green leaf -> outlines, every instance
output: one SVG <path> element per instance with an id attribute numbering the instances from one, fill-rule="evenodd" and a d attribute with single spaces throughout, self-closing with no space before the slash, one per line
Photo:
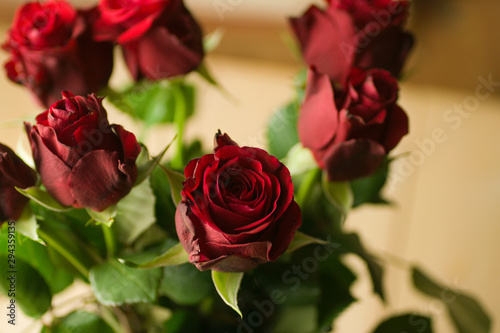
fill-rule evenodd
<path id="1" fill-rule="evenodd" d="M 204 49 L 206 53 L 209 53 L 216 49 L 220 43 L 225 33 L 224 29 L 220 28 L 216 28 L 215 30 L 205 36 L 204 35 L 203 41 Z"/>
<path id="2" fill-rule="evenodd" d="M 119 259 L 122 263 L 130 267 L 139 268 L 152 268 L 168 266 L 174 266 L 183 264 L 189 262 L 189 258 L 188 254 L 184 249 L 181 243 L 177 243 L 177 244 L 168 249 L 166 252 L 152 260 L 147 262 L 138 264 L 133 262 L 122 259 Z"/>
<path id="3" fill-rule="evenodd" d="M 95 222 L 99 224 L 103 224 L 109 227 L 114 223 L 114 219 L 117 213 L 117 206 L 113 205 L 104 210 L 105 211 L 99 212 L 95 211 L 89 208 L 86 208 L 86 210 L 89 215 Z"/>
<path id="4" fill-rule="evenodd" d="M 332 204 L 336 207 L 346 216 L 349 212 L 352 206 L 353 206 L 354 198 L 349 182 L 334 182 L 328 181 L 326 172 L 323 172 L 322 185 L 326 196 Z"/>
<path id="5" fill-rule="evenodd" d="M 388 176 L 390 160 L 386 160 L 377 170 L 375 173 L 367 177 L 362 178 L 351 181 L 351 186 L 354 197 L 353 207 L 361 206 L 359 205 L 366 203 L 387 204 L 388 202 L 381 196 L 381 192 L 386 182 Z"/>
<path id="6" fill-rule="evenodd" d="M 75 268 L 86 278 L 88 278 L 89 268 L 95 264 L 99 257 L 99 256 L 92 251 L 94 250 L 90 248 L 71 231 L 60 227 L 61 226 L 48 220 L 40 221 L 40 224 L 38 233 L 47 245 L 49 250 L 51 249 L 55 251 L 71 264 Z"/>
<path id="7" fill-rule="evenodd" d="M 130 244 L 136 240 L 138 236 L 154 224 L 156 220 L 155 213 L 155 197 L 148 177 L 148 179 L 132 189 L 132 191 L 117 204 L 117 210 L 118 212 L 115 218 L 114 228 L 116 229 L 118 239 L 127 244 Z"/>
<path id="8" fill-rule="evenodd" d="M 0 270 L 2 273 L 2 277 L 0 280 L 0 286 L 4 293 L 10 300 L 15 299 L 14 306 L 18 306 L 25 314 L 31 317 L 38 318 L 41 316 L 50 308 L 52 296 L 49 287 L 39 272 L 26 262 L 21 259 L 2 254 L 0 257 Z M 12 301 L 8 305 L 13 304 Z"/>
<path id="9" fill-rule="evenodd" d="M 162 166 L 162 169 L 165 173 L 166 174 L 170 184 L 171 190 L 172 200 L 176 206 L 180 203 L 181 199 L 182 201 L 181 192 L 183 188 L 183 183 L 185 179 L 185 178 L 184 174 L 175 171 L 168 168 Z"/>
<path id="10" fill-rule="evenodd" d="M 32 187 L 25 189 L 21 189 L 16 187 L 16 190 L 25 196 L 29 198 L 40 205 L 52 211 L 59 212 L 66 212 L 72 209 L 72 207 L 65 207 L 60 204 L 45 191 L 37 187 Z"/>
<path id="11" fill-rule="evenodd" d="M 301 267 L 303 260 L 301 256 L 297 261 L 294 255 L 290 262 L 276 262 L 270 265 L 261 265 L 251 272 L 253 285 L 249 286 L 248 285 L 241 289 L 240 298 L 245 299 L 252 299 L 251 304 L 246 303 L 245 309 L 247 313 L 252 313 L 254 304 L 253 299 L 258 303 L 265 303 L 269 304 L 267 312 L 279 312 L 282 307 L 296 307 L 312 305 L 316 305 L 320 299 L 322 291 L 317 278 L 316 272 L 308 273 L 298 276 L 290 267 Z M 249 296 L 248 291 L 255 290 L 257 294 Z M 265 294 L 264 298 L 258 294 Z M 270 302 L 274 303 L 272 308 Z"/>
<path id="12" fill-rule="evenodd" d="M 150 158 L 148 150 L 146 146 L 141 145 L 141 152 L 136 162 L 137 168 L 137 173 L 138 173 L 135 185 L 142 183 L 145 179 L 149 177 L 150 175 L 159 164 L 161 160 L 174 141 L 176 140 L 177 136 L 175 136 L 172 140 L 156 157 Z"/>
<path id="13" fill-rule="evenodd" d="M 432 322 L 430 318 L 415 314 L 404 314 L 393 317 L 387 319 L 377 326 L 373 333 L 403 332 L 408 333 L 432 333 Z"/>
<path id="14" fill-rule="evenodd" d="M 238 306 L 237 300 L 237 296 L 244 273 L 241 272 L 235 273 L 220 272 L 212 270 L 212 279 L 216 289 L 218 293 L 224 302 L 234 310 L 242 317 L 242 314 Z"/>
<path id="15" fill-rule="evenodd" d="M 172 317 L 165 322 L 164 327 L 165 328 L 164 332 L 173 333 L 198 332 L 200 331 L 199 322 L 201 318 L 196 312 L 187 310 L 183 308 L 173 311 Z"/>
<path id="16" fill-rule="evenodd" d="M 50 333 L 87 333 L 91 332 L 106 333 L 114 333 L 113 329 L 101 318 L 97 315 L 93 313 L 82 311 L 76 311 L 71 313 L 57 322 L 57 324 L 52 327 Z"/>
<path id="17" fill-rule="evenodd" d="M 89 278 L 93 292 L 96 297 L 102 304 L 111 306 L 147 302 L 154 302 L 157 297 L 157 291 L 162 270 L 156 269 L 145 270 L 132 268 L 122 264 L 116 260 L 111 260 L 97 266 L 92 267 Z"/>
<path id="18" fill-rule="evenodd" d="M 29 205 L 26 205 L 22 212 L 21 216 L 19 218 L 16 222 L 16 231 L 25 236 L 35 241 L 41 241 L 37 233 L 38 228 L 38 224 L 36 218 L 31 209 Z"/>
<path id="19" fill-rule="evenodd" d="M 275 112 L 271 117 L 267 129 L 269 153 L 279 159 L 281 159 L 286 156 L 288 152 L 295 144 L 299 142 L 297 127 L 298 114 L 299 106 L 297 101 L 293 101 Z"/>
<path id="20" fill-rule="evenodd" d="M 317 327 L 316 325 L 318 313 L 318 310 L 316 306 L 296 306 L 294 307 L 287 307 L 280 313 L 276 327 L 273 330 L 274 333 L 294 333 L 315 332 Z"/>
<path id="21" fill-rule="evenodd" d="M 369 271 L 372 282 L 374 292 L 378 294 L 384 302 L 385 299 L 385 295 L 383 283 L 383 278 L 384 270 L 375 257 L 365 249 L 358 234 L 354 233 L 345 234 L 343 233 L 338 233 L 332 241 L 339 245 L 338 250 L 344 253 L 354 253 L 364 260 Z"/>
<path id="22" fill-rule="evenodd" d="M 320 276 L 318 284 L 321 288 L 320 296 L 321 298 L 317 305 L 318 311 L 318 326 L 320 332 L 330 332 L 333 321 L 356 300 L 351 293 L 352 286 L 356 279 L 356 275 L 342 262 L 340 257 L 335 252 L 335 248 L 330 245 L 330 248 L 325 247 L 325 251 L 331 251 L 330 255 L 328 259 L 320 263 Z"/>
<path id="23" fill-rule="evenodd" d="M 286 253 L 290 253 L 304 246 L 312 244 L 319 244 L 324 245 L 329 244 L 329 242 L 316 238 L 313 237 L 298 231 L 297 232 L 296 230 L 295 235 L 286 252 Z"/>
<path id="24" fill-rule="evenodd" d="M 172 199 L 171 186 L 166 173 L 160 168 L 156 168 L 154 172 L 151 175 L 150 180 L 152 188 L 156 198 L 155 214 L 157 221 L 156 225 L 167 231 L 170 235 L 176 235 L 175 223 L 173 223 L 175 215 L 176 207 Z"/>
<path id="25" fill-rule="evenodd" d="M 108 100 L 121 110 L 135 118 L 143 121 L 146 126 L 167 123 L 172 123 L 174 120 L 177 100 L 176 91 L 180 91 L 186 107 L 185 112 L 185 117 L 189 117 L 193 114 L 194 108 L 194 87 L 186 82 L 182 79 L 177 79 L 173 80 L 164 80 L 153 82 L 144 80 L 136 83 L 132 86 L 124 91 L 118 92 L 108 89 L 106 93 Z"/>
<path id="26" fill-rule="evenodd" d="M 302 174 L 310 170 L 317 168 L 317 164 L 310 150 L 303 147 L 301 143 L 297 143 L 289 150 L 287 154 L 282 160 L 283 164 L 289 169 L 291 175 L 293 176 Z"/>
<path id="27" fill-rule="evenodd" d="M 184 265 L 165 267 L 163 269 L 163 276 L 160 284 L 159 293 L 168 297 L 176 303 L 182 305 L 197 305 L 199 302 L 213 291 L 212 282 L 208 271 L 201 272 L 194 266 L 190 264 L 182 264 Z"/>
<path id="28" fill-rule="evenodd" d="M 418 290 L 427 295 L 443 302 L 447 307 L 452 320 L 459 333 L 487 333 L 491 331 L 491 319 L 482 306 L 472 297 L 465 294 L 461 291 L 444 286 L 442 286 L 417 267 L 413 267 L 412 272 L 412 279 L 415 286 Z"/>
<path id="29" fill-rule="evenodd" d="M 16 234 L 14 239 L 16 247 L 15 250 L 15 254 L 16 258 L 23 260 L 39 272 L 48 284 L 52 294 L 56 294 L 64 289 L 72 283 L 73 279 L 71 275 L 55 266 L 49 255 L 47 247 L 42 245 L 40 243 Z M 8 235 L 7 230 L 3 230 L 0 234 L 0 254 L 8 256 Z"/>

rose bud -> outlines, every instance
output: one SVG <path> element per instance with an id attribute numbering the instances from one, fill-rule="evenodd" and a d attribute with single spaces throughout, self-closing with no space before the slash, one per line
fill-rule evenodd
<path id="1" fill-rule="evenodd" d="M 95 10 L 77 11 L 67 2 L 60 0 L 49 0 L 42 2 L 34 2 L 25 4 L 17 10 L 12 26 L 8 34 L 8 39 L 2 47 L 10 53 L 10 59 L 5 65 L 9 79 L 28 88 L 34 95 L 40 104 L 47 107 L 60 99 L 61 91 L 70 90 L 77 94 L 82 95 L 98 91 L 106 86 L 112 71 L 113 61 L 113 44 L 106 42 L 97 42 L 92 39 L 92 32 L 87 21 L 92 19 L 96 14 Z"/>
<path id="2" fill-rule="evenodd" d="M 136 1 L 100 0 L 98 7 L 101 16 L 94 26 L 96 38 L 103 40 L 113 41 L 119 44 L 122 48 L 127 65 L 133 77 L 137 80 L 145 77 L 149 79 L 156 80 L 187 74 L 198 67 L 203 58 L 204 54 L 201 29 L 197 22 L 184 5 L 183 0 L 140 0 Z"/>
<path id="3" fill-rule="evenodd" d="M 305 100 L 301 108 L 298 123 L 299 137 L 303 145 L 311 150 L 320 167 L 326 170 L 330 181 L 347 181 L 371 175 L 380 166 L 388 152 L 396 146 L 404 135 L 408 134 L 408 119 L 406 114 L 396 103 L 398 91 L 397 81 L 387 71 L 376 69 L 365 71 L 353 69 L 347 79 L 347 88 L 343 90 L 335 89 L 328 76 L 311 70 L 308 75 Z"/>
<path id="4" fill-rule="evenodd" d="M 374 2 L 361 0 L 333 0 L 325 11 L 312 5 L 302 17 L 289 19 L 299 43 L 306 63 L 321 73 L 327 74 L 332 80 L 343 84 L 352 67 L 368 69 L 373 68 L 380 68 L 390 71 L 393 76 L 398 77 L 402 69 L 408 54 L 413 45 L 413 36 L 402 29 L 408 15 L 409 1 L 403 0 L 383 0 Z"/>
<path id="5" fill-rule="evenodd" d="M 27 165 L 8 147 L 0 143 L 0 225 L 7 220 L 17 220 L 20 216 L 29 199 L 18 192 L 15 187 L 22 188 L 24 189 L 35 185 L 37 177 L 36 173 Z"/>
<path id="6" fill-rule="evenodd" d="M 86 97 L 76 96 L 64 91 L 63 99 L 55 103 L 46 111 L 37 116 L 35 125 L 25 124 L 30 141 L 34 160 L 43 184 L 54 198 L 63 205 L 79 208 L 87 207 L 97 211 L 101 211 L 116 203 L 122 198 L 129 193 L 137 177 L 136 159 L 140 151 L 140 147 L 137 142 L 135 136 L 118 125 L 110 125 L 107 118 L 107 114 L 102 104 L 102 98 L 97 98 L 93 94 Z"/>
<path id="7" fill-rule="evenodd" d="M 294 200 L 292 180 L 288 169 L 277 159 L 261 149 L 248 147 L 240 147 L 225 134 L 216 134 L 216 146 L 213 154 L 208 154 L 189 162 L 184 171 L 186 179 L 181 193 L 182 199 L 177 208 L 176 215 L 176 228 L 181 243 L 189 255 L 189 260 L 200 270 L 212 270 L 228 272 L 240 272 L 254 268 L 259 264 L 275 260 L 283 254 L 292 240 L 296 230 L 301 225 L 301 210 Z"/>

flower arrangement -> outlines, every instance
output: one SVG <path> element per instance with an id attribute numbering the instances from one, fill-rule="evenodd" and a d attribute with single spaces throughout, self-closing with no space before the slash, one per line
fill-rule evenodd
<path id="1" fill-rule="evenodd" d="M 328 0 L 322 8 L 311 6 L 302 16 L 289 19 L 307 69 L 297 75 L 295 99 L 274 114 L 270 124 L 279 119 L 281 127 L 268 126 L 269 149 L 238 145 L 227 133 L 215 130 L 213 150 L 206 152 L 198 141 L 187 141 L 183 134 L 194 109 L 195 88 L 184 77 L 195 71 L 211 85 L 219 86 L 204 63 L 205 50 L 202 29 L 181 0 L 102 0 L 93 8 L 77 9 L 64 0 L 50 0 L 20 5 L 3 47 L 10 55 L 5 67 L 9 80 L 26 87 L 44 112 L 24 125 L 32 155 L 34 170 L 10 148 L 0 143 L 0 259 L 2 272 L 14 272 L 14 285 L 6 278 L 0 284 L 10 300 L 8 309 L 18 309 L 43 323 L 42 332 L 261 332 L 306 333 L 331 331 L 337 317 L 355 301 L 350 289 L 357 276 L 342 258 L 353 253 L 366 263 L 375 293 L 385 302 L 384 269 L 388 263 L 366 249 L 358 235 L 342 228 L 350 210 L 367 203 L 386 204 L 381 193 L 394 158 L 388 155 L 409 131 L 408 117 L 398 102 L 398 80 L 414 42 L 405 25 L 409 15 L 410 1 Z M 455 300 L 445 304 L 458 332 L 490 332 L 492 322 L 476 300 L 462 292 L 442 286 L 418 267 L 410 266 L 415 290 L 437 299 L 450 292 Z M 144 124 L 145 129 L 160 123 L 172 124 L 178 135 L 158 156 L 151 156 L 146 146 L 119 124 L 110 124 L 104 100 Z M 409 312 L 383 320 L 372 332 L 433 332 L 432 319 L 427 313 Z M 78 280 L 90 286 L 92 294 L 85 306 L 70 310 L 63 318 L 52 315 L 52 298 Z M 134 82 L 118 90 L 108 85 L 113 69 L 114 48 L 119 48 Z M 163 157 L 169 149 L 175 150 L 170 160 Z"/>

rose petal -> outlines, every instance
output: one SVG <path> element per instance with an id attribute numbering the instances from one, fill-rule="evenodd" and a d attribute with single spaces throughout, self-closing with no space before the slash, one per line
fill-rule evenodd
<path id="1" fill-rule="evenodd" d="M 325 154 L 324 158 L 329 181 L 347 181 L 370 175 L 378 168 L 385 158 L 386 153 L 384 147 L 378 143 L 367 139 L 360 139 L 356 140 L 352 139 L 335 145 L 329 150 Z"/>
<path id="2" fill-rule="evenodd" d="M 274 234 L 267 234 L 262 238 L 269 239 L 274 239 L 272 246 L 268 252 L 267 257 L 269 261 L 273 261 L 280 257 L 287 249 L 293 238 L 294 238 L 295 232 L 301 225 L 301 209 L 295 201 L 291 201 L 288 207 L 281 217 L 275 221 L 272 232 Z"/>
<path id="3" fill-rule="evenodd" d="M 166 28 L 162 27 L 157 27 L 149 31 L 140 39 L 130 43 L 122 44 L 122 47 L 127 65 L 133 74 L 136 74 L 135 78 L 144 77 L 154 80 L 173 77 L 187 73 L 195 69 L 200 63 L 203 57 L 203 54 L 187 47 L 174 35 L 170 34 Z M 139 69 L 139 73 L 136 73 L 137 69 Z"/>
<path id="4" fill-rule="evenodd" d="M 325 12 L 315 6 L 311 6 L 302 17 L 289 19 L 295 33 L 299 40 L 303 52 L 304 58 L 308 65 L 314 67 L 318 72 L 326 74 L 334 81 L 343 82 L 344 79 L 352 65 L 355 53 L 354 40 L 355 35 L 354 30 L 354 25 L 352 19 L 347 12 L 337 9 L 332 6 Z"/>
<path id="5" fill-rule="evenodd" d="M 71 147 L 59 142 L 58 138 L 54 130 L 50 127 L 45 126 L 41 125 L 36 125 L 34 129 L 38 134 L 42 140 L 44 146 L 48 149 L 64 163 L 70 168 L 74 166 L 83 154 L 85 151 L 78 149 L 78 147 Z"/>
<path id="6" fill-rule="evenodd" d="M 325 75 L 320 74 L 313 71 L 309 71 L 308 80 L 305 99 L 302 105 L 298 123 L 298 131 L 301 142 L 306 147 L 314 150 L 323 148 L 332 140 L 337 130 L 338 122 L 338 112 L 335 105 L 333 90 L 329 78 Z"/>
<path id="7" fill-rule="evenodd" d="M 215 135 L 214 153 L 215 153 L 221 148 L 225 146 L 230 145 L 239 146 L 236 142 L 231 139 L 227 133 L 222 134 L 220 131 Z"/>
<path id="8" fill-rule="evenodd" d="M 193 262 L 200 271 L 208 270 L 209 269 L 224 272 L 243 272 L 254 268 L 259 264 L 267 261 L 267 253 L 271 246 L 271 242 L 268 241 L 264 242 L 256 242 L 245 244 L 228 244 L 206 243 L 201 253 L 209 253 L 213 259 L 205 260 L 200 260 Z"/>
<path id="9" fill-rule="evenodd" d="M 68 185 L 68 179 L 71 169 L 45 145 L 36 128 L 26 123 L 25 126 L 30 142 L 34 160 L 41 178 L 42 182 L 45 186 L 50 194 L 60 203 L 65 206 L 72 206 L 75 202 L 75 201 Z"/>
<path id="10" fill-rule="evenodd" d="M 140 147 L 134 134 L 130 132 L 125 130 L 121 125 L 112 125 L 113 130 L 118 134 L 119 139 L 120 139 L 123 151 L 123 160 L 125 164 L 134 164 L 137 158 L 141 151 L 141 147 Z"/>
<path id="11" fill-rule="evenodd" d="M 404 31 L 401 27 L 396 26 L 394 27 L 390 27 L 373 38 L 369 37 L 370 42 L 365 48 L 360 48 L 360 52 L 356 55 L 355 64 L 356 67 L 365 68 L 379 68 L 384 69 L 390 72 L 392 76 L 399 77 L 401 71 L 408 55 L 414 44 L 414 39 L 412 35 Z"/>
<path id="12" fill-rule="evenodd" d="M 386 152 L 392 150 L 409 131 L 408 117 L 404 110 L 400 107 L 398 105 L 394 105 L 392 109 L 387 118 L 386 131 L 385 129 L 386 136 L 383 142 Z"/>
<path id="13" fill-rule="evenodd" d="M 77 163 L 73 168 L 70 174 L 68 184 L 75 199 L 78 204 L 83 207 L 88 207 L 97 211 L 101 211 L 116 203 L 122 198 L 130 192 L 136 177 L 136 168 L 124 169 L 122 164 L 118 158 L 118 153 L 102 150 L 98 150 L 85 154 Z"/>

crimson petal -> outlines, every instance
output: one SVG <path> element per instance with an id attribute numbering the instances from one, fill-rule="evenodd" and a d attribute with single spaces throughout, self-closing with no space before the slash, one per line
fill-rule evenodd
<path id="1" fill-rule="evenodd" d="M 97 211 L 101 211 L 116 203 L 122 198 L 129 193 L 134 183 L 136 176 L 136 167 L 124 169 L 118 158 L 118 153 L 102 150 L 98 150 L 85 154 L 77 163 L 73 168 L 70 174 L 68 184 L 75 199 L 80 206 L 87 207 Z"/>
<path id="2" fill-rule="evenodd" d="M 384 147 L 378 143 L 374 141 L 366 139 L 359 139 L 346 141 L 333 146 L 326 154 L 325 161 L 329 181 L 346 181 L 370 175 L 378 168 L 383 161 L 386 155 Z"/>
<path id="3" fill-rule="evenodd" d="M 328 76 L 313 71 L 309 71 L 305 101 L 302 105 L 298 123 L 298 131 L 300 139 L 304 146 L 311 149 L 321 149 L 327 145 L 333 138 L 337 130 L 338 122 L 338 112 L 334 102 L 334 93 Z"/>

